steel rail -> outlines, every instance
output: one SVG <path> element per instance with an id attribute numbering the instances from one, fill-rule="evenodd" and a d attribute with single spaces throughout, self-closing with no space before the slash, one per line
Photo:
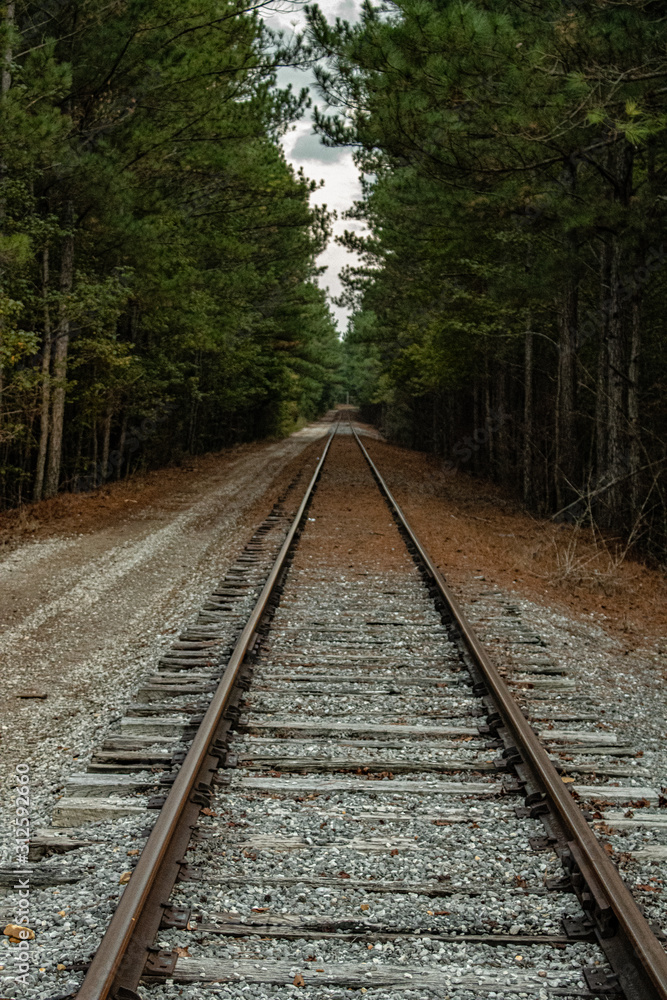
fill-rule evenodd
<path id="1" fill-rule="evenodd" d="M 135 868 L 77 994 L 77 1000 L 107 1000 L 115 984 L 115 979 L 168 849 L 193 790 L 233 691 L 238 673 L 277 583 L 322 469 L 333 438 L 340 424 L 339 419 L 332 428 L 315 471 L 264 586 L 237 642 L 203 719 L 164 803 Z"/>
<path id="2" fill-rule="evenodd" d="M 351 430 L 380 488 L 415 548 L 427 572 L 446 604 L 461 634 L 470 653 L 481 672 L 489 692 L 495 699 L 504 721 L 527 756 L 530 764 L 539 777 L 556 811 L 594 872 L 629 943 L 655 988 L 655 997 L 667 1000 L 667 954 L 641 912 L 614 864 L 604 850 L 520 708 L 465 616 L 457 600 L 408 521 L 350 421 Z"/>

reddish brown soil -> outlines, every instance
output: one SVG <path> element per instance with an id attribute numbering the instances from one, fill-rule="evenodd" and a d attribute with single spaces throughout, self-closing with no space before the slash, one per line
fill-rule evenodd
<path id="1" fill-rule="evenodd" d="M 243 457 L 259 453 L 267 447 L 265 441 L 236 446 L 222 451 L 188 458 L 182 465 L 139 473 L 121 481 L 109 483 L 91 492 L 75 494 L 63 493 L 52 499 L 6 511 L 0 513 L 0 555 L 27 539 L 38 539 L 64 534 L 89 534 L 135 518 L 147 510 L 172 512 L 185 507 L 199 496 L 213 482 L 230 470 L 231 465 Z M 315 442 L 307 450 L 288 462 L 271 483 L 270 491 L 272 499 L 283 490 L 306 462 L 312 461 L 319 452 L 319 443 Z M 260 503 L 248 511 L 250 519 L 259 512 L 261 518 L 273 502 L 264 496 Z"/>
<path id="2" fill-rule="evenodd" d="M 548 605 L 556 604 L 580 617 L 594 615 L 600 624 L 632 645 L 645 639 L 667 644 L 667 581 L 662 573 L 629 558 L 610 569 L 610 554 L 571 527 L 535 518 L 510 494 L 494 484 L 460 473 L 448 475 L 435 457 L 377 441 L 375 430 L 368 428 L 372 435 L 363 440 L 426 545 L 455 588 L 473 583 L 475 578 L 483 576 L 486 582 L 516 591 L 528 598 Z M 0 553 L 28 539 L 75 533 L 87 534 L 142 517 L 147 511 L 176 511 L 189 505 L 214 480 L 225 474 L 238 459 L 260 452 L 267 445 L 257 442 L 194 458 L 182 466 L 143 473 L 86 494 L 64 494 L 47 501 L 0 514 Z M 352 438 L 340 436 L 333 446 L 344 454 L 347 471 L 336 470 L 336 476 L 342 476 L 338 502 L 347 506 L 346 532 L 352 533 L 344 545 L 357 566 L 360 560 L 376 565 L 383 552 L 388 561 L 384 568 L 399 568 L 392 553 L 392 534 L 385 514 L 377 525 L 370 522 L 379 516 L 371 481 L 360 488 L 359 481 L 366 482 Z M 286 464 L 270 487 L 272 495 L 284 488 L 306 461 L 314 461 L 319 452 L 318 442 Z M 321 557 L 337 562 L 345 552 L 334 534 Z M 570 564 L 570 573 L 559 571 L 558 561 Z"/>
<path id="3" fill-rule="evenodd" d="M 649 639 L 667 648 L 667 581 L 664 574 L 627 557 L 614 568 L 608 551 L 572 527 L 533 517 L 511 495 L 494 484 L 461 473 L 446 475 L 441 462 L 432 456 L 365 438 L 364 443 L 423 542 L 455 589 L 483 577 L 488 584 L 504 587 L 545 605 L 557 605 L 580 618 L 593 614 L 598 623 L 631 646 Z M 569 574 L 559 570 L 559 565 L 570 565 Z"/>
<path id="4" fill-rule="evenodd" d="M 0 663 L 6 696 L 0 702 L 0 819 L 10 815 L 15 760 L 40 760 L 40 795 L 48 783 L 60 784 L 88 748 L 99 744 L 106 725 L 127 706 L 132 692 L 176 632 L 191 618 L 292 479 L 303 470 L 304 476 L 285 504 L 288 510 L 303 492 L 303 480 L 314 470 L 328 425 L 324 421 L 285 440 L 260 444 L 204 457 L 185 467 L 152 473 L 81 496 L 65 496 L 3 517 L 4 550 L 0 550 Z"/>
<path id="5" fill-rule="evenodd" d="M 316 531 L 304 532 L 297 553 L 300 565 L 313 568 L 319 580 L 323 564 L 334 574 L 338 570 L 347 578 L 385 572 L 405 573 L 411 566 L 410 558 L 393 521 L 391 514 L 370 473 L 368 466 L 352 436 L 340 434 L 334 438 L 319 484 L 308 513 L 309 517 L 320 523 Z"/>

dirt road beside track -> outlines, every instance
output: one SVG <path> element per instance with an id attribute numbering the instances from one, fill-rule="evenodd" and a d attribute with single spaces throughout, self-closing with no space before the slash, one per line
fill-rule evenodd
<path id="1" fill-rule="evenodd" d="M 48 821 L 48 799 L 85 749 L 93 745 L 137 685 L 141 675 L 154 667 L 157 654 L 171 642 L 174 633 L 203 602 L 205 595 L 221 576 L 280 494 L 305 464 L 315 466 L 321 439 L 331 425 L 323 420 L 282 441 L 245 446 L 192 461 L 187 468 L 157 471 L 83 496 L 64 496 L 4 517 L 4 558 L 0 554 L 0 667 L 4 696 L 0 701 L 0 806 L 9 804 L 15 765 L 23 759 L 37 772 L 32 824 Z"/>

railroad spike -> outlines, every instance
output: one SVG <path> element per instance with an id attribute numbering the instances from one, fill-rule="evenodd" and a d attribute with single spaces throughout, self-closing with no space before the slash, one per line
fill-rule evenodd
<path id="1" fill-rule="evenodd" d="M 593 967 L 590 968 L 584 967 L 582 973 L 587 986 L 593 995 L 622 996 L 623 992 L 617 975 L 609 975 L 603 970 Z"/>
<path id="2" fill-rule="evenodd" d="M 168 952 L 164 950 L 153 949 L 149 949 L 148 954 L 144 968 L 144 974 L 150 976 L 168 977 L 173 975 L 179 955 L 175 950 Z"/>
<path id="3" fill-rule="evenodd" d="M 593 922 L 586 918 L 581 918 L 563 917 L 561 922 L 564 932 L 569 939 L 579 941 L 595 941 L 595 930 Z"/>

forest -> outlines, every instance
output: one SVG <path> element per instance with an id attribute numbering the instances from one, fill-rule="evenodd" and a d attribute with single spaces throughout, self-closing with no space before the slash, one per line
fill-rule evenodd
<path id="1" fill-rule="evenodd" d="M 279 139 L 304 109 L 308 95 L 276 87 L 276 70 L 295 61 L 299 42 L 284 44 L 266 29 L 258 3 L 229 0 L 11 0 L 0 6 L 0 474 L 3 507 L 53 496 L 59 490 L 88 490 L 146 464 L 173 462 L 183 453 L 216 449 L 239 441 L 286 433 L 330 404 L 340 378 L 340 343 L 324 291 L 317 286 L 315 259 L 328 238 L 328 212 L 309 206 L 312 183 L 287 165 Z"/>
<path id="2" fill-rule="evenodd" d="M 309 33 L 320 89 L 330 108 L 317 113 L 317 129 L 327 145 L 352 147 L 363 179 L 362 197 L 349 214 L 367 229 L 346 233 L 345 244 L 360 255 L 360 264 L 346 269 L 344 299 L 354 311 L 346 342 L 347 379 L 358 401 L 395 441 L 441 455 L 447 471 L 489 476 L 514 489 L 535 512 L 575 522 L 587 521 L 660 560 L 666 559 L 666 344 L 667 244 L 664 227 L 667 204 L 667 18 L 663 4 L 646 0 L 467 0 L 395 0 L 365 4 L 358 23 L 329 22 L 316 6 L 309 9 Z"/>
<path id="3" fill-rule="evenodd" d="M 242 441 L 287 433 L 348 393 L 393 441 L 438 455 L 447 472 L 487 476 L 511 488 L 537 515 L 593 524 L 661 562 L 667 557 L 667 382 L 665 297 L 667 293 L 667 16 L 654 0 L 366 0 L 355 21 L 330 20 L 318 6 L 306 6 L 307 35 L 286 40 L 267 30 L 259 0 L 7 0 L 0 27 L 0 474 L 4 507 L 96 486 L 140 468 Z M 280 67 L 309 67 L 318 87 L 313 126 L 325 145 L 353 149 L 363 194 L 347 214 L 358 224 L 341 239 L 358 258 L 342 275 L 350 325 L 341 343 L 316 262 L 331 233 L 331 215 L 309 201 L 316 184 L 286 162 L 280 139 L 309 105 L 308 92 L 277 86 Z"/>

